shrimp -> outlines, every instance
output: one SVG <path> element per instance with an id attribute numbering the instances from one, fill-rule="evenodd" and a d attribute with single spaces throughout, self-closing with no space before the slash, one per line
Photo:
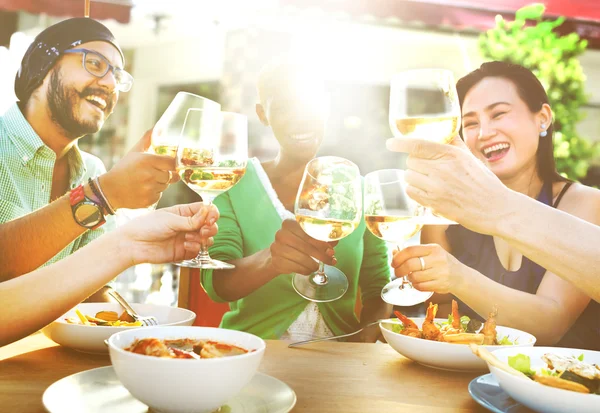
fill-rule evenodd
<path id="1" fill-rule="evenodd" d="M 394 311 L 394 313 L 399 320 L 403 323 L 404 327 L 400 334 L 412 337 L 418 338 L 422 338 L 422 333 L 418 327 L 414 322 L 404 315 L 398 311 Z"/>
<path id="2" fill-rule="evenodd" d="M 394 313 L 398 319 L 402 322 L 406 330 L 407 329 L 414 329 L 419 330 L 419 328 L 414 322 L 404 315 L 398 311 L 396 310 Z"/>
<path id="3" fill-rule="evenodd" d="M 126 351 L 130 351 L 134 353 L 151 356 L 160 357 L 172 357 L 172 354 L 170 350 L 160 339 L 153 338 L 136 339 L 128 348 L 125 348 Z"/>
<path id="4" fill-rule="evenodd" d="M 497 312 L 497 308 L 495 305 L 490 313 L 488 318 L 485 322 L 481 332 L 484 336 L 483 345 L 492 345 L 497 344 L 496 320 Z"/>
<path id="5" fill-rule="evenodd" d="M 440 330 L 436 325 L 434 321 L 436 313 L 437 313 L 438 305 L 430 302 L 427 311 L 425 320 L 424 320 L 422 329 L 424 338 L 428 340 L 439 341 L 443 341 L 443 336 Z"/>

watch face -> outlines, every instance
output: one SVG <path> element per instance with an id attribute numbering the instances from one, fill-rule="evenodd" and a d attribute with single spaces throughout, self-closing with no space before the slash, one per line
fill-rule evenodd
<path id="1" fill-rule="evenodd" d="M 103 218 L 103 216 L 98 206 L 92 203 L 88 202 L 83 202 L 78 205 L 76 210 L 74 212 L 75 219 L 83 226 L 88 227 L 92 227 L 99 223 Z"/>

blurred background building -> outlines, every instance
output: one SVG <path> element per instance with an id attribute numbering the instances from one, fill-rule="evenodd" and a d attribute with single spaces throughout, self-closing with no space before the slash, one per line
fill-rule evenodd
<path id="1" fill-rule="evenodd" d="M 134 89 L 121 95 L 117 108 L 100 133 L 82 139 L 80 147 L 101 157 L 109 169 L 155 123 L 177 92 L 182 90 L 202 95 L 221 103 L 223 110 L 241 112 L 250 119 L 250 154 L 263 160 L 273 156 L 276 146 L 270 131 L 259 123 L 253 110 L 256 102 L 255 80 L 260 67 L 271 58 L 282 53 L 297 53 L 317 63 L 325 73 L 332 98 L 331 118 L 321 154 L 336 154 L 356 162 L 363 174 L 378 169 L 403 166 L 403 156 L 385 150 L 384 141 L 391 136 L 388 124 L 389 83 L 393 73 L 414 68 L 438 67 L 451 70 L 458 79 L 484 62 L 478 44 L 479 34 L 494 27 L 497 14 L 512 20 L 517 9 L 531 2 L 525 0 L 195 0 L 92 0 L 91 17 L 102 20 L 115 34 L 126 54 L 126 68 L 135 78 Z M 13 80 L 22 55 L 34 36 L 44 28 L 64 18 L 83 15 L 84 0 L 0 0 L 0 85 L 0 112 L 14 101 Z M 579 109 L 588 116 L 578 124 L 578 133 L 592 141 L 600 141 L 600 3 L 596 0 L 545 0 L 546 17 L 565 16 L 566 20 L 557 30 L 562 33 L 576 33 L 590 43 L 580 59 L 586 78 L 585 86 L 589 101 Z M 172 288 L 176 283 L 178 268 L 170 266 L 138 266 L 119 277 L 119 281 L 135 300 L 174 301 Z M 198 197 L 179 182 L 168 189 L 161 201 L 160 206 L 190 201 Z M 591 167 L 588 178 L 599 184 L 595 169 Z"/>

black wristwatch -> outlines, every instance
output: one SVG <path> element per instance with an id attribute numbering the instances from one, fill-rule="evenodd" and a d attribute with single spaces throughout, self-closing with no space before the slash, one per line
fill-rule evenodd
<path id="1" fill-rule="evenodd" d="M 73 216 L 78 225 L 90 229 L 95 229 L 102 225 L 106 222 L 101 206 L 96 202 L 85 196 L 83 185 L 81 185 L 70 192 L 70 203 Z"/>

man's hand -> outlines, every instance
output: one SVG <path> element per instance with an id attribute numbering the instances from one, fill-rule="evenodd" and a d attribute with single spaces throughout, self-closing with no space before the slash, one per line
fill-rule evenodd
<path id="1" fill-rule="evenodd" d="M 271 265 L 278 274 L 296 273 L 308 275 L 318 270 L 319 265 L 313 258 L 320 260 L 329 265 L 334 265 L 337 261 L 334 256 L 334 247 L 338 242 L 326 242 L 316 240 L 307 235 L 296 221 L 291 219 L 283 221 L 282 228 L 275 234 L 275 241 L 270 245 Z"/>
<path id="2" fill-rule="evenodd" d="M 489 234 L 494 232 L 497 223 L 507 211 L 508 200 L 510 192 L 494 174 L 480 161 L 472 155 L 462 140 L 457 135 L 451 146 L 429 141 L 410 139 L 388 139 L 387 148 L 392 151 L 408 153 L 406 178 L 408 195 L 420 204 L 430 208 L 436 213 L 455 221 L 472 230 Z"/>
<path id="3" fill-rule="evenodd" d="M 123 208 L 143 208 L 152 205 L 158 201 L 163 191 L 172 183 L 177 182 L 180 178 L 176 171 L 176 159 L 169 156 L 145 153 L 150 144 L 151 134 L 151 129 L 144 136 L 112 169 L 99 178 L 101 187 L 108 201 L 114 209 Z"/>

